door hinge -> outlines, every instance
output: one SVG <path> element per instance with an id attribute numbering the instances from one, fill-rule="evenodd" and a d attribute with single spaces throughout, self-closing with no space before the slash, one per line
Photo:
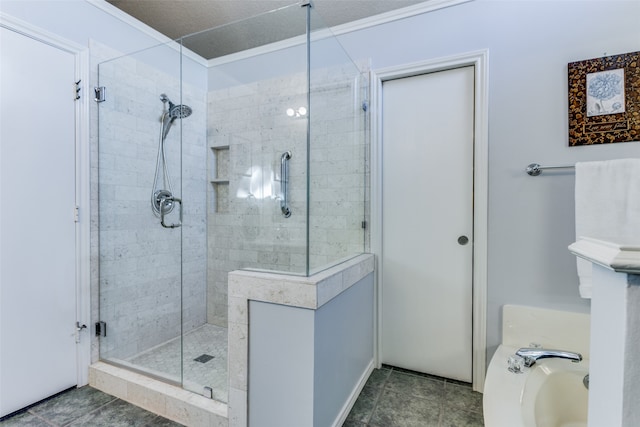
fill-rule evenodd
<path id="1" fill-rule="evenodd" d="M 78 223 L 79 221 L 79 206 L 75 206 L 74 209 L 74 222 Z"/>
<path id="2" fill-rule="evenodd" d="M 106 322 L 102 321 L 99 321 L 95 323 L 95 336 L 100 337 L 106 337 L 106 331 L 107 327 Z"/>
<path id="3" fill-rule="evenodd" d="M 94 100 L 99 103 L 104 102 L 106 99 L 106 88 L 103 86 L 99 87 L 94 87 L 94 91 L 95 97 L 94 95 Z"/>
<path id="4" fill-rule="evenodd" d="M 74 92 L 73 97 L 74 95 L 74 101 L 76 101 L 80 99 L 80 95 L 81 87 L 80 88 L 81 79 L 75 82 L 74 83 Z"/>
<path id="5" fill-rule="evenodd" d="M 363 229 L 367 229 L 367 221 L 362 221 L 361 224 L 361 228 Z"/>

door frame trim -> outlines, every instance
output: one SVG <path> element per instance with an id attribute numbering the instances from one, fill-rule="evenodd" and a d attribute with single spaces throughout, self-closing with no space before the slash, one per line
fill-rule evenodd
<path id="1" fill-rule="evenodd" d="M 371 71 L 371 215 L 371 248 L 376 257 L 376 292 L 375 357 L 377 366 L 381 366 L 382 342 L 382 301 L 383 289 L 380 259 L 383 253 L 382 242 L 382 102 L 382 86 L 384 81 L 413 76 L 467 66 L 474 66 L 475 91 L 474 96 L 474 155 L 473 192 L 474 196 L 473 211 L 473 303 L 473 321 L 472 366 L 473 390 L 483 392 L 486 369 L 486 335 L 487 279 L 488 199 L 488 71 L 489 50 L 485 49 L 403 65 L 379 69 Z"/>
<path id="2" fill-rule="evenodd" d="M 76 320 L 88 327 L 79 332 L 79 341 L 76 347 L 76 357 L 77 367 L 76 372 L 77 386 L 88 385 L 89 375 L 88 368 L 91 361 L 91 337 L 90 312 L 91 308 L 90 283 L 90 181 L 89 110 L 90 106 L 89 57 L 89 52 L 88 48 L 0 11 L 0 26 L 40 42 L 74 55 L 75 68 L 74 75 L 75 81 L 80 80 L 80 99 L 75 102 L 75 200 L 79 210 L 79 216 L 75 228 L 76 263 L 75 268 Z M 69 81 L 69 96 L 73 96 L 73 82 Z"/>

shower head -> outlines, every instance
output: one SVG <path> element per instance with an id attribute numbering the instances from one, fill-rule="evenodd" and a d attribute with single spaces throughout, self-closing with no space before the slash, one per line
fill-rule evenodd
<path id="1" fill-rule="evenodd" d="M 191 107 L 184 105 L 176 105 L 169 99 L 167 95 L 163 93 L 160 95 L 160 99 L 164 104 L 169 103 L 167 111 L 166 107 L 161 118 L 162 126 L 162 139 L 165 139 L 170 129 L 173 122 L 177 119 L 182 119 L 187 117 L 191 115 L 192 111 Z"/>
<path id="2" fill-rule="evenodd" d="M 169 114 L 172 120 L 179 118 L 181 119 L 190 116 L 192 113 L 192 108 L 186 105 L 175 105 L 169 101 Z"/>
<path id="3" fill-rule="evenodd" d="M 160 100 L 164 103 L 168 102 L 169 106 L 168 110 L 169 116 L 173 122 L 177 117 L 181 119 L 187 117 L 191 115 L 192 111 L 191 107 L 184 105 L 176 105 L 169 99 L 167 95 L 163 93 L 160 96 Z"/>

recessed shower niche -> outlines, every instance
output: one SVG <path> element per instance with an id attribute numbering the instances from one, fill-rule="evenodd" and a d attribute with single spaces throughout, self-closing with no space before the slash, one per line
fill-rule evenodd
<path id="1" fill-rule="evenodd" d="M 208 136 L 209 142 L 209 180 L 211 185 L 209 198 L 210 202 L 210 212 L 229 213 L 228 201 L 229 199 L 229 168 L 230 154 L 229 152 L 230 144 L 228 140 L 232 136 L 220 136 L 216 131 L 213 136 Z"/>

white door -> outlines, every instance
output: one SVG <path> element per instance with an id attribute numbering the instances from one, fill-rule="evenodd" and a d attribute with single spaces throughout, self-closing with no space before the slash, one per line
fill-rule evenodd
<path id="1" fill-rule="evenodd" d="M 76 311 L 76 272 L 74 208 L 75 204 L 75 110 L 72 91 L 75 72 L 75 55 L 4 28 L 0 28 L 0 271 L 0 417 L 77 384 L 75 331 Z"/>
<path id="2" fill-rule="evenodd" d="M 467 382 L 472 382 L 472 289 L 473 189 L 474 67 L 470 66 L 383 82 L 382 215 L 382 362 L 391 365 Z"/>

